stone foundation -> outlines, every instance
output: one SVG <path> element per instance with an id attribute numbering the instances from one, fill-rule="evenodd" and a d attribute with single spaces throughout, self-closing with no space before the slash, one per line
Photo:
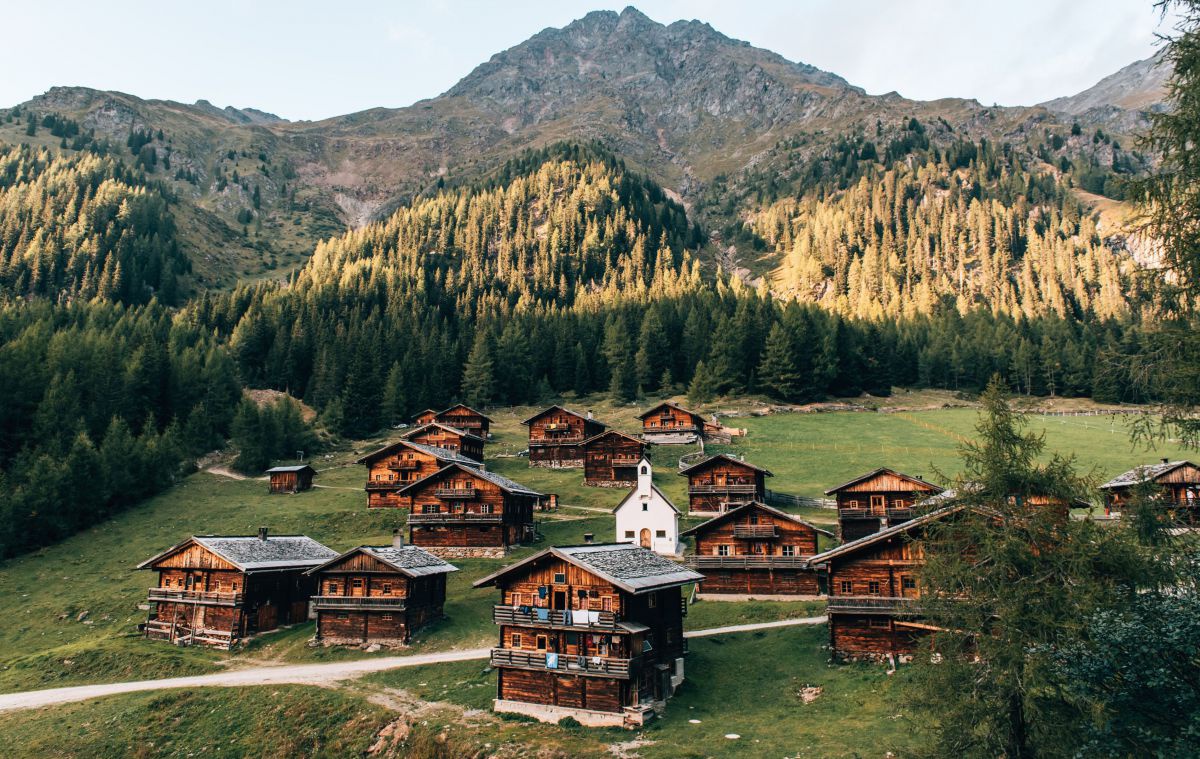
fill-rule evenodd
<path id="1" fill-rule="evenodd" d="M 913 654 L 893 654 L 869 652 L 847 651 L 834 651 L 833 658 L 837 663 L 870 663 L 890 665 L 894 661 L 896 665 L 912 663 Z"/>
<path id="2" fill-rule="evenodd" d="M 583 459 L 577 460 L 553 461 L 537 461 L 529 460 L 530 467 L 537 467 L 555 469 L 571 469 L 584 467 L 585 463 Z"/>
<path id="3" fill-rule="evenodd" d="M 337 646 L 352 646 L 361 648 L 375 645 L 391 649 L 405 649 L 409 646 L 401 639 L 372 638 L 368 640 L 358 637 L 340 637 L 324 636 L 317 641 L 324 647 Z"/>
<path id="4" fill-rule="evenodd" d="M 585 480 L 585 486 L 608 488 L 630 488 L 636 486 L 636 480 L 626 481 L 601 481 L 593 480 L 591 481 Z"/>
<path id="5" fill-rule="evenodd" d="M 620 727 L 625 726 L 626 712 L 605 712 L 587 709 L 530 703 L 501 699 L 494 699 L 494 711 L 498 713 L 522 714 L 546 723 L 554 724 L 566 717 L 571 717 L 586 727 Z"/>
<path id="6" fill-rule="evenodd" d="M 823 595 L 787 594 L 745 594 L 723 593 L 710 593 L 700 592 L 696 594 L 697 600 L 710 601 L 724 601 L 741 602 L 754 600 L 767 601 L 825 601 L 827 597 Z"/>
<path id="7" fill-rule="evenodd" d="M 429 546 L 421 545 L 420 547 L 432 554 L 442 559 L 461 558 L 505 558 L 508 550 L 504 547 L 489 546 L 483 547 L 462 547 L 440 546 Z"/>

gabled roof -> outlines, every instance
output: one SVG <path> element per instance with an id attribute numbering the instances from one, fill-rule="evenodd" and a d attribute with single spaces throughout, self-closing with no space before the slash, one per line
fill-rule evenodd
<path id="1" fill-rule="evenodd" d="M 534 414 L 520 423 L 523 425 L 529 425 L 534 421 L 552 412 L 559 411 L 598 425 L 602 427 L 606 428 L 608 425 L 594 418 L 559 405 L 554 405 Z"/>
<path id="2" fill-rule="evenodd" d="M 702 415 L 698 413 L 685 408 L 673 402 L 668 401 L 664 401 L 652 407 L 635 418 L 643 419 L 664 407 L 668 407 L 703 420 Z"/>
<path id="3" fill-rule="evenodd" d="M 603 437 L 616 435 L 622 437 L 646 447 L 654 445 L 639 438 L 614 429 L 607 429 L 582 441 L 580 444 L 585 447 L 591 443 Z"/>
<path id="4" fill-rule="evenodd" d="M 766 469 L 749 463 L 731 455 L 722 453 L 704 459 L 678 472 L 679 475 L 685 476 L 695 471 L 705 468 L 710 464 L 720 460 L 724 460 L 744 466 L 763 473 L 768 476 L 773 476 L 773 473 Z"/>
<path id="5" fill-rule="evenodd" d="M 268 473 L 279 473 L 298 472 L 306 470 L 311 470 L 315 475 L 316 471 L 310 465 L 305 464 L 299 465 L 276 466 L 265 471 Z"/>
<path id="6" fill-rule="evenodd" d="M 541 497 L 542 494 L 516 482 L 493 472 L 482 469 L 477 469 L 457 463 L 451 463 L 435 472 L 430 474 L 425 477 L 397 490 L 397 494 L 403 494 L 412 490 L 423 484 L 439 479 L 444 475 L 452 470 L 462 471 L 467 474 L 481 478 L 498 486 L 507 492 L 517 494 Z"/>
<path id="7" fill-rule="evenodd" d="M 414 415 L 413 419 L 419 418 L 423 416 L 431 414 L 435 416 L 439 413 L 437 410 L 431 408 L 427 408 Z"/>
<path id="8" fill-rule="evenodd" d="M 886 467 L 881 467 L 828 490 L 824 491 L 825 495 L 831 495 L 847 488 L 885 473 L 895 476 L 910 482 L 925 486 L 931 489 L 936 493 L 941 493 L 944 489 L 934 484 L 928 482 L 918 477 L 908 475 Z"/>
<path id="9" fill-rule="evenodd" d="M 391 443 L 358 459 L 353 463 L 360 464 L 365 464 L 392 453 L 401 448 L 406 448 L 429 455 L 440 461 L 448 463 L 452 462 L 461 463 L 468 466 L 479 467 L 481 463 L 473 459 L 463 456 L 459 452 L 444 448 L 422 444 L 403 439 Z"/>
<path id="10" fill-rule="evenodd" d="M 467 438 L 471 438 L 482 442 L 486 442 L 479 436 L 456 427 L 435 421 L 417 427 L 407 431 L 402 436 L 403 439 L 408 439 L 426 430 L 431 427 L 435 427 Z"/>
<path id="11" fill-rule="evenodd" d="M 911 520 L 895 525 L 812 556 L 809 560 L 810 565 L 816 565 L 861 549 L 894 536 L 902 534 L 966 508 L 966 504 L 953 504 L 930 511 Z"/>
<path id="12" fill-rule="evenodd" d="M 264 539 L 257 536 L 194 536 L 139 564 L 137 569 L 144 569 L 194 544 L 199 545 L 245 572 L 279 569 L 313 567 L 337 556 L 337 552 L 306 536 L 300 535 L 270 535 Z"/>
<path id="13" fill-rule="evenodd" d="M 1184 460 L 1160 462 L 1156 464 L 1142 465 L 1121 474 L 1100 486 L 1100 489 L 1113 489 L 1133 486 L 1147 482 L 1156 480 L 1164 475 L 1184 466 L 1197 467 L 1192 462 Z"/>
<path id="14" fill-rule="evenodd" d="M 463 409 L 490 422 L 493 421 L 488 417 L 477 410 L 470 407 L 463 403 L 457 403 L 437 413 L 440 416 L 456 409 Z"/>
<path id="15" fill-rule="evenodd" d="M 613 508 L 612 513 L 615 514 L 635 497 L 638 492 L 638 488 L 634 487 L 627 493 L 617 505 Z M 651 484 L 652 491 L 658 495 L 668 506 L 673 511 L 677 514 L 681 514 L 681 512 L 665 494 L 655 485 Z"/>
<path id="16" fill-rule="evenodd" d="M 474 587 L 493 585 L 502 577 L 509 576 L 548 558 L 558 558 L 583 569 L 627 592 L 637 594 L 678 586 L 702 580 L 703 576 L 640 546 L 620 543 L 616 544 L 589 544 L 548 548 L 522 561 L 502 569 L 475 582 Z"/>
<path id="17" fill-rule="evenodd" d="M 423 549 L 414 545 L 390 546 L 360 546 L 339 555 L 307 572 L 309 574 L 314 574 L 348 557 L 360 552 L 369 555 L 410 578 L 440 574 L 458 571 L 458 568 Z"/>
<path id="18" fill-rule="evenodd" d="M 729 510 L 703 523 L 682 532 L 681 536 L 685 536 L 704 531 L 734 517 L 751 508 L 756 508 L 769 513 L 774 516 L 785 519 L 810 528 L 816 532 L 831 538 L 836 536 L 831 532 L 818 527 L 803 519 L 760 502 L 753 501 Z"/>

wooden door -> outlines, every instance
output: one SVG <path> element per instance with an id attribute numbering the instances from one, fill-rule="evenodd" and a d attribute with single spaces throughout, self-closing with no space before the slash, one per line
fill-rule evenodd
<path id="1" fill-rule="evenodd" d="M 351 591 L 350 595 L 354 597 L 361 597 L 365 595 L 364 590 L 364 580 L 360 578 L 355 578 L 350 580 L 350 587 Z"/>
<path id="2" fill-rule="evenodd" d="M 551 608 L 561 610 L 567 608 L 567 595 L 565 591 L 553 591 L 552 606 Z"/>
<path id="3" fill-rule="evenodd" d="M 647 528 L 642 528 L 640 531 L 640 545 L 645 548 L 652 548 L 651 531 Z"/>

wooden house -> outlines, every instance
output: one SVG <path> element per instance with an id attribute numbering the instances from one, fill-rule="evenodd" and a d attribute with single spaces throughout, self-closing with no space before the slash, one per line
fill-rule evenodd
<path id="1" fill-rule="evenodd" d="M 584 463 L 583 441 L 606 430 L 607 425 L 593 418 L 590 410 L 586 415 L 555 405 L 538 413 L 521 423 L 529 427 L 528 447 L 530 465 L 548 467 L 582 467 Z"/>
<path id="2" fill-rule="evenodd" d="M 494 473 L 454 463 L 397 491 L 399 496 L 409 498 L 412 505 L 408 519 L 410 542 L 440 556 L 477 557 L 503 557 L 511 546 L 534 540 L 535 532 L 533 514 L 543 496 L 535 491 Z"/>
<path id="3" fill-rule="evenodd" d="M 689 514 L 710 515 L 720 513 L 737 506 L 754 501 L 764 502 L 766 494 L 765 477 L 773 476 L 771 472 L 728 454 L 719 454 L 703 460 L 680 471 L 680 475 L 688 478 Z"/>
<path id="4" fill-rule="evenodd" d="M 311 599 L 316 618 L 316 639 L 323 645 L 347 645 L 378 644 L 386 646 L 408 645 L 414 631 L 443 616 L 447 575 L 458 568 L 418 547 L 406 544 L 398 536 L 390 546 L 360 546 L 308 571 L 317 579 L 317 594 Z"/>
<path id="5" fill-rule="evenodd" d="M 413 420 L 413 426 L 423 426 L 437 421 L 438 410 L 427 408 L 416 415 Z"/>
<path id="6" fill-rule="evenodd" d="M 684 656 L 688 652 L 682 629 L 687 604 L 679 589 L 703 577 L 640 546 L 625 544 L 589 544 L 550 548 L 475 582 L 476 587 L 495 585 L 501 593 L 492 615 L 499 628 L 499 640 L 491 655 L 491 664 L 497 671 L 496 711 L 528 715 L 552 723 L 569 716 L 588 726 L 640 725 L 657 710 L 684 680 Z"/>
<path id="7" fill-rule="evenodd" d="M 691 444 L 702 438 L 706 428 L 703 416 L 670 402 L 663 402 L 641 414 L 637 417 L 642 421 L 642 438 L 648 442 L 658 444 Z"/>
<path id="8" fill-rule="evenodd" d="M 490 418 L 478 411 L 464 404 L 458 403 L 436 414 L 434 421 L 462 430 L 485 440 L 490 437 Z"/>
<path id="9" fill-rule="evenodd" d="M 769 599 L 820 595 L 817 571 L 810 564 L 810 558 L 818 552 L 818 535 L 834 538 L 832 534 L 795 516 L 758 502 L 751 502 L 725 512 L 682 533 L 695 539 L 695 553 L 686 557 L 686 565 L 703 572 L 705 578 L 698 589 L 704 597 L 728 598 L 750 596 Z"/>
<path id="10" fill-rule="evenodd" d="M 416 481 L 428 476 L 453 463 L 458 463 L 475 468 L 482 466 L 479 462 L 453 450 L 431 446 L 409 440 L 401 440 L 383 447 L 355 461 L 367 467 L 367 480 L 365 488 L 368 493 L 368 508 L 408 508 L 411 504 L 409 498 L 399 495 L 399 490 Z"/>
<path id="11" fill-rule="evenodd" d="M 833 488 L 826 490 L 824 494 L 836 497 L 841 536 L 843 541 L 850 541 L 913 518 L 915 503 L 925 498 L 942 493 L 943 489 L 920 478 L 904 474 L 888 468 L 881 467 Z"/>
<path id="12" fill-rule="evenodd" d="M 438 422 L 432 422 L 412 429 L 401 435 L 403 439 L 433 447 L 445 449 L 457 452 L 466 457 L 482 463 L 484 459 L 484 440 L 478 436 Z"/>
<path id="13" fill-rule="evenodd" d="M 679 527 L 680 512 L 665 494 L 653 484 L 653 469 L 648 459 L 644 458 L 638 464 L 637 483 L 614 509 L 616 536 L 615 542 L 629 543 L 653 550 L 661 555 L 678 556 L 683 552 Z"/>
<path id="14" fill-rule="evenodd" d="M 585 457 L 584 472 L 584 484 L 589 486 L 612 487 L 631 487 L 637 483 L 637 465 L 646 454 L 649 444 L 639 439 L 615 430 L 607 430 L 584 441 L 582 445 Z"/>
<path id="15" fill-rule="evenodd" d="M 1106 513 L 1120 513 L 1125 509 L 1139 487 L 1147 487 L 1158 505 L 1173 512 L 1179 521 L 1190 523 L 1200 522 L 1200 468 L 1189 461 L 1170 461 L 1164 458 L 1159 463 L 1140 466 L 1121 474 L 1099 487 L 1105 496 Z"/>
<path id="16" fill-rule="evenodd" d="M 269 481 L 269 492 L 273 494 L 285 493 L 292 494 L 311 489 L 316 470 L 308 465 L 277 466 L 267 470 Z"/>
<path id="17" fill-rule="evenodd" d="M 287 624 L 302 622 L 308 618 L 308 603 L 316 585 L 306 571 L 335 557 L 338 553 L 303 535 L 269 536 L 267 528 L 261 528 L 256 536 L 194 536 L 141 563 L 137 568 L 157 571 L 159 581 L 147 592 L 151 609 L 143 629 L 148 637 L 183 644 L 197 644 L 228 648 L 243 638 Z"/>

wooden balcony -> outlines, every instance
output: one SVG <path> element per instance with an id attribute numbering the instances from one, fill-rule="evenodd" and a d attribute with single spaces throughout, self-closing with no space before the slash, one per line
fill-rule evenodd
<path id="1" fill-rule="evenodd" d="M 779 530 L 777 525 L 739 525 L 733 525 L 733 535 L 735 538 L 748 539 L 773 539 L 779 537 Z"/>
<path id="2" fill-rule="evenodd" d="M 529 445 L 533 446 L 546 445 L 554 445 L 575 444 L 583 441 L 585 437 L 581 434 L 562 434 L 560 435 L 548 435 L 530 438 Z"/>
<path id="3" fill-rule="evenodd" d="M 227 606 L 236 606 L 242 604 L 243 594 L 238 592 L 202 591 L 157 587 L 149 589 L 148 600 L 152 601 Z"/>
<path id="4" fill-rule="evenodd" d="M 390 470 L 399 471 L 405 471 L 416 470 L 421 466 L 421 462 L 416 460 L 401 460 L 391 464 L 386 467 Z"/>
<path id="5" fill-rule="evenodd" d="M 733 556 L 690 555 L 684 558 L 684 565 L 693 569 L 807 569 L 809 565 L 808 557 L 798 556 L 737 555 Z"/>
<path id="6" fill-rule="evenodd" d="M 366 491 L 386 491 L 397 490 L 411 483 L 403 481 L 383 481 L 369 480 L 366 485 Z"/>
<path id="7" fill-rule="evenodd" d="M 588 622 L 588 612 L 571 610 L 571 623 L 566 622 L 566 613 L 562 610 L 545 609 L 546 618 L 542 620 L 534 609 L 524 614 L 514 607 L 506 605 L 496 605 L 493 609 L 493 622 L 502 625 L 526 625 L 531 627 L 585 629 L 613 629 L 616 625 L 616 615 L 610 611 L 593 612 L 597 615 L 597 622 Z"/>
<path id="8" fill-rule="evenodd" d="M 890 507 L 886 509 L 886 515 L 888 519 L 897 522 L 901 522 L 911 520 L 916 514 L 915 509 L 911 507 Z"/>
<path id="9" fill-rule="evenodd" d="M 312 596 L 314 610 L 369 610 L 402 611 L 406 608 L 406 598 L 402 597 L 378 596 Z"/>
<path id="10" fill-rule="evenodd" d="M 882 511 L 873 511 L 868 508 L 838 508 L 838 514 L 840 519 L 878 519 L 885 515 Z"/>
<path id="11" fill-rule="evenodd" d="M 547 666 L 548 654 L 542 651 L 530 651 L 501 648 L 493 648 L 491 654 L 491 667 L 507 667 L 538 671 L 551 671 L 575 675 L 629 679 L 638 675 L 640 667 L 640 658 L 626 659 L 558 654 L 556 667 Z"/>
<path id="12" fill-rule="evenodd" d="M 828 597 L 827 604 L 827 611 L 834 612 L 873 614 L 916 614 L 919 610 L 919 599 L 887 596 L 835 596 Z"/>
<path id="13" fill-rule="evenodd" d="M 467 487 L 465 488 L 437 488 L 434 492 L 435 497 L 442 499 L 471 499 L 476 497 L 478 490 L 473 487 Z"/>
<path id="14" fill-rule="evenodd" d="M 613 455 L 610 460 L 613 467 L 629 467 L 636 466 L 639 462 L 642 456 L 638 455 Z"/>
<path id="15" fill-rule="evenodd" d="M 757 491 L 757 485 L 752 484 L 701 484 L 689 485 L 689 493 L 696 494 L 755 494 Z"/>
<path id="16" fill-rule="evenodd" d="M 503 513 L 453 512 L 439 512 L 429 513 L 418 512 L 409 514 L 408 521 L 411 524 L 464 523 L 498 524 L 503 523 Z"/>

